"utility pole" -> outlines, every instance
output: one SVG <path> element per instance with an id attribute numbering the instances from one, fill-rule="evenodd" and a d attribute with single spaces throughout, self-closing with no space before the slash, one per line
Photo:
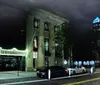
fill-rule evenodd
<path id="1" fill-rule="evenodd" d="M 74 44 L 72 44 L 71 47 L 71 59 L 70 57 L 71 61 L 70 60 L 71 64 L 72 66 L 73 64 L 73 48 Z"/>

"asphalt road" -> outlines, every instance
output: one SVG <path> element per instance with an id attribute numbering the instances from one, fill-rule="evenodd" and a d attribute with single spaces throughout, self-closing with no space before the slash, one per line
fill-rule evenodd
<path id="1" fill-rule="evenodd" d="M 46 82 L 32 83 L 26 85 L 34 85 L 32 84 L 37 85 L 100 85 L 100 73 L 96 73 L 98 74 L 91 74 L 93 75 L 89 74 L 91 75 L 86 75 L 77 77 L 73 77 L 68 79 L 68 78 L 56 80 L 46 81 Z"/>
<path id="2" fill-rule="evenodd" d="M 59 79 L 54 78 L 56 79 L 47 80 L 49 79 L 38 79 L 40 80 L 36 82 L 35 80 L 35 82 L 29 81 L 21 82 L 13 84 L 15 83 L 10 84 L 12 83 L 8 84 L 11 85 L 100 85 L 100 73 L 96 73 L 92 74 L 85 74 L 81 76 L 79 74 L 77 77 L 77 75 L 70 77 L 69 76 L 65 78 L 64 76 L 62 80 L 61 78 Z"/>

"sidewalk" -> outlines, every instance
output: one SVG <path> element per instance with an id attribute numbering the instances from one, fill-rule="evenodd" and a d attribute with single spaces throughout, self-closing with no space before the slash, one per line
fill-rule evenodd
<path id="1" fill-rule="evenodd" d="M 17 71 L 3 71 L 5 72 L 0 72 L 0 80 L 5 79 L 10 79 L 23 78 L 35 77 L 36 79 L 37 75 L 36 77 L 36 72 L 31 72 Z M 96 68 L 95 72 L 100 72 L 100 68 Z M 88 68 L 88 72 L 90 69 L 91 68 Z"/>
<path id="2" fill-rule="evenodd" d="M 16 71 L 3 71 L 5 72 L 0 72 L 0 80 L 5 79 L 14 79 L 19 78 L 32 77 L 36 77 L 36 72 L 28 72 Z"/>
<path id="3" fill-rule="evenodd" d="M 30 72 L 16 71 L 6 71 L 4 72 L 0 72 L 0 85 L 8 83 L 18 82 L 31 81 L 36 80 L 34 81 L 43 80 L 41 79 L 36 76 L 36 72 Z M 96 71 L 94 72 L 100 72 L 100 68 L 96 68 Z M 90 70 L 89 68 L 88 70 Z"/>
<path id="4" fill-rule="evenodd" d="M 95 72 L 100 72 L 100 68 L 95 68 Z M 90 72 L 91 70 L 91 68 L 87 68 L 87 71 Z"/>
<path id="5" fill-rule="evenodd" d="M 95 72 L 96 70 L 96 72 L 100 72 L 100 68 L 96 68 Z"/>
<path id="6" fill-rule="evenodd" d="M 24 78 L 27 77 L 25 78 L 30 77 L 36 77 L 36 72 L 32 72 L 18 71 L 2 71 L 4 72 L 0 72 L 0 80 L 5 79 L 13 79 L 20 78 Z M 96 68 L 95 72 L 96 70 L 96 72 L 100 72 L 100 68 Z M 90 69 L 91 68 L 88 68 L 88 72 Z"/>
<path id="7" fill-rule="evenodd" d="M 20 82 L 26 81 L 37 80 L 40 78 L 36 77 L 36 72 L 31 72 L 17 71 L 3 71 L 5 72 L 0 72 L 0 85 L 5 84 L 3 85 L 7 85 L 7 83 Z"/>

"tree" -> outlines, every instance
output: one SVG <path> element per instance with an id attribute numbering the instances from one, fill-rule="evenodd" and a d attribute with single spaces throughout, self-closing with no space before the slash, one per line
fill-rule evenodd
<path id="1" fill-rule="evenodd" d="M 68 23 L 64 23 L 60 26 L 57 26 L 57 30 L 55 30 L 55 55 L 57 59 L 60 58 L 64 58 L 64 46 L 68 41 L 68 31 L 67 30 L 69 26 L 68 27 Z"/>

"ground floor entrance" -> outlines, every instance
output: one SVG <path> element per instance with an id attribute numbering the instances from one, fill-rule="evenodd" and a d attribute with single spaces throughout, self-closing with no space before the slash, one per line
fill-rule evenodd
<path id="1" fill-rule="evenodd" d="M 17 71 L 15 70 L 25 71 L 25 57 L 19 56 L 11 56 L 1 55 L 0 58 L 0 71 Z"/>

